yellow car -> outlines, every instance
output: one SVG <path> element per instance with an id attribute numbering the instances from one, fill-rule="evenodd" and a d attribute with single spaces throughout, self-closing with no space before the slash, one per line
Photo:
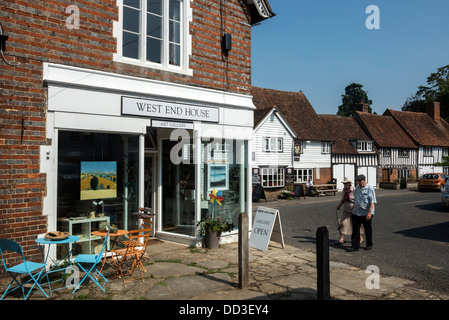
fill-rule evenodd
<path id="1" fill-rule="evenodd" d="M 418 181 L 418 187 L 419 191 L 428 190 L 438 190 L 443 191 L 448 176 L 446 174 L 440 173 L 427 173 L 429 174 L 424 174 Z"/>

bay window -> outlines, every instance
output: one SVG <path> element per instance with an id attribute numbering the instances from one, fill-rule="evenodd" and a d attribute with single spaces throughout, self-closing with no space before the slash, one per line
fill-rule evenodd
<path id="1" fill-rule="evenodd" d="M 261 174 L 262 186 L 265 187 L 281 187 L 285 186 L 285 168 L 261 168 Z"/>

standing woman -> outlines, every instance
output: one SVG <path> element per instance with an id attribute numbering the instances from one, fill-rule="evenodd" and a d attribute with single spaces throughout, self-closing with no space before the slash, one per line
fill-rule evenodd
<path id="1" fill-rule="evenodd" d="M 354 188 L 352 185 L 352 181 L 345 177 L 344 181 L 341 182 L 344 184 L 343 194 L 342 192 L 342 198 L 339 204 L 336 209 L 339 210 L 342 206 L 343 208 L 342 218 L 339 225 L 340 239 L 334 244 L 339 245 L 344 244 L 344 239 L 345 235 L 352 235 L 352 225 L 351 220 L 355 197 Z M 363 236 L 362 238 L 363 231 L 363 227 L 361 227 L 360 232 L 360 243 L 363 243 Z"/>

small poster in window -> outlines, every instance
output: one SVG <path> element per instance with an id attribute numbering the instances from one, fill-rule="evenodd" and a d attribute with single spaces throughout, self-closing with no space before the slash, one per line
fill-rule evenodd
<path id="1" fill-rule="evenodd" d="M 80 200 L 115 198 L 117 197 L 117 163 L 114 161 L 81 161 L 81 177 Z"/>
<path id="2" fill-rule="evenodd" d="M 228 164 L 226 163 L 209 163 L 208 168 L 208 174 L 209 178 L 208 183 L 208 190 L 217 189 L 224 190 L 228 190 L 229 188 L 229 171 Z"/>

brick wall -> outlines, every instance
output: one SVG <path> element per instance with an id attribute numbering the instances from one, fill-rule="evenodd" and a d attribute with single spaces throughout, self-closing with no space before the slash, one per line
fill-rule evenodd
<path id="1" fill-rule="evenodd" d="M 189 67 L 193 70 L 193 75 L 189 76 L 115 62 L 113 58 L 117 44 L 113 34 L 113 23 L 118 20 L 118 8 L 115 0 L 91 1 L 48 0 L 10 1 L 1 0 L 0 21 L 4 33 L 10 37 L 6 45 L 5 58 L 12 66 L 0 60 L 0 237 L 14 239 L 22 244 L 27 255 L 37 259 L 39 253 L 34 241 L 37 235 L 47 232 L 47 219 L 43 212 L 43 198 L 46 193 L 46 176 L 39 172 L 40 146 L 52 144 L 45 137 L 47 92 L 42 81 L 43 62 L 49 62 L 105 71 L 244 94 L 249 94 L 251 89 L 251 28 L 239 0 L 223 1 L 224 7 L 220 9 L 220 1 L 198 0 L 191 2 L 193 17 L 189 28 L 192 39 L 192 54 Z M 80 29 L 66 29 L 66 19 L 70 16 L 64 12 L 69 5 L 77 5 L 80 10 Z M 232 34 L 233 46 L 226 60 L 221 51 L 221 30 Z"/>

